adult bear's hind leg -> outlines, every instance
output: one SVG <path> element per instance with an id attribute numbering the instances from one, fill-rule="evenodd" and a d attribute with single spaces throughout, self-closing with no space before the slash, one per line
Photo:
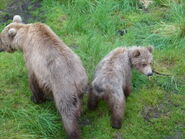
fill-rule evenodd
<path id="1" fill-rule="evenodd" d="M 57 108 L 60 113 L 62 117 L 62 122 L 63 120 L 64 127 L 68 135 L 68 139 L 80 139 L 80 131 L 78 123 L 78 120 L 80 116 L 81 108 L 80 108 L 81 106 L 79 97 L 77 95 L 71 96 L 62 96 L 65 94 L 59 93 L 55 94 L 54 95 L 55 101 Z"/>

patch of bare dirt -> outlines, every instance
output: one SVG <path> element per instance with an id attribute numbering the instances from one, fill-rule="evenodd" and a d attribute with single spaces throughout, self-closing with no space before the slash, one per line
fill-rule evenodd
<path id="1" fill-rule="evenodd" d="M 177 133 L 176 131 L 174 135 L 165 137 L 164 139 L 184 139 L 185 135 L 183 132 L 181 132 L 177 131 Z"/>
<path id="2" fill-rule="evenodd" d="M 172 108 L 177 107 L 179 107 L 179 105 L 174 103 L 169 97 L 168 95 L 165 95 L 164 99 L 160 101 L 162 102 L 158 105 L 154 107 L 150 106 L 145 106 L 142 112 L 142 114 L 145 120 L 149 122 L 153 119 L 155 118 L 159 118 L 163 116 L 168 116 L 168 113 L 172 111 Z"/>
<path id="3" fill-rule="evenodd" d="M 21 18 L 22 16 L 24 22 L 26 23 L 30 22 L 37 21 L 41 22 L 44 21 L 43 13 L 40 9 L 42 0 L 11 0 L 8 5 L 6 9 L 0 11 L 0 23 L 7 23 L 8 20 L 12 20 L 13 16 L 16 15 L 21 15 Z M 37 14 L 33 14 L 33 12 L 38 11 L 36 10 L 40 10 Z"/>
<path id="4" fill-rule="evenodd" d="M 157 107 L 145 106 L 142 113 L 144 117 L 145 120 L 148 121 L 149 121 L 154 118 L 160 118 L 162 116 L 168 115 L 167 114 L 169 111 L 170 110 L 166 108 L 164 104 L 159 104 L 161 105 L 155 106 Z"/>

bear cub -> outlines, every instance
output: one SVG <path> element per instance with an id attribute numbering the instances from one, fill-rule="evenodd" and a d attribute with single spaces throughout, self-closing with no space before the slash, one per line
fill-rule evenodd
<path id="1" fill-rule="evenodd" d="M 89 110 L 90 109 L 94 109 L 97 107 L 99 99 L 101 98 L 105 100 L 108 104 L 110 108 L 111 112 L 111 123 L 113 128 L 117 128 L 117 129 L 121 128 L 123 116 L 125 111 L 125 106 L 126 102 L 125 98 L 129 96 L 131 92 L 131 69 L 134 68 L 141 72 L 142 73 L 148 76 L 149 76 L 153 75 L 151 66 L 152 60 L 152 52 L 153 48 L 151 47 L 142 47 L 132 46 L 134 47 L 126 48 L 117 48 L 112 51 L 100 61 L 96 68 L 94 79 L 92 82 L 89 94 L 88 103 Z"/>

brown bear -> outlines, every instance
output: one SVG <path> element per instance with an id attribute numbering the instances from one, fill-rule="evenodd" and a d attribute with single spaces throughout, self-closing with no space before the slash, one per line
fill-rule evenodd
<path id="1" fill-rule="evenodd" d="M 135 68 L 141 72 L 148 76 L 152 76 L 152 70 L 151 66 L 152 60 L 152 47 L 139 47 L 133 46 L 135 47 L 125 48 L 117 48 L 109 53 L 108 55 L 103 58 L 97 66 L 95 72 L 94 79 L 92 82 L 89 94 L 88 103 L 89 110 L 90 109 L 95 109 L 97 106 L 99 99 L 102 98 L 108 103 L 112 114 L 111 117 L 112 127 L 117 129 L 121 128 L 123 115 L 124 115 L 125 107 L 126 102 L 125 97 L 129 96 L 131 92 L 131 68 Z"/>
<path id="2" fill-rule="evenodd" d="M 45 99 L 46 95 L 50 94 L 53 96 L 56 106 L 62 117 L 63 123 L 69 139 L 80 139 L 80 132 L 78 124 L 78 119 L 80 115 L 81 109 L 81 100 L 85 89 L 87 84 L 87 76 L 85 70 L 79 57 L 62 41 L 59 38 L 47 25 L 41 23 L 29 24 L 23 24 L 21 17 L 17 15 L 13 17 L 13 22 L 6 26 L 0 35 L 0 47 L 1 51 L 14 52 L 15 50 L 19 50 L 23 51 L 24 58 L 28 69 L 30 87 L 33 95 L 31 100 L 36 103 L 42 103 Z"/>

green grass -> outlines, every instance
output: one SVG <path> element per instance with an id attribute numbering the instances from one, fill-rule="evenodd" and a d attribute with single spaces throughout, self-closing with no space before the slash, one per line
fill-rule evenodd
<path id="1" fill-rule="evenodd" d="M 133 88 L 132 95 L 127 99 L 126 113 L 124 117 L 123 126 L 120 130 L 115 130 L 110 127 L 110 116 L 107 105 L 102 101 L 97 110 L 93 111 L 88 110 L 86 106 L 87 102 L 87 97 L 85 96 L 83 108 L 84 108 L 80 121 L 82 138 L 87 139 L 136 139 L 153 139 L 172 138 L 185 139 L 185 54 L 185 2 L 182 0 L 154 0 L 147 13 L 139 8 L 139 4 L 137 0 L 70 0 L 43 0 L 41 9 L 44 14 L 45 23 L 49 25 L 64 42 L 76 52 L 80 56 L 87 71 L 90 81 L 92 79 L 95 68 L 100 59 L 113 49 L 119 46 L 144 45 L 154 45 L 154 67 L 157 71 L 173 75 L 169 77 L 156 75 L 149 79 L 136 71 L 133 71 Z M 66 137 L 59 115 L 52 101 L 37 105 L 33 104 L 30 99 L 31 93 L 28 83 L 27 70 L 25 66 L 22 54 L 19 51 L 13 54 L 5 53 L 0 53 L 0 138 L 5 139 L 10 139 L 14 138 L 23 139 L 42 138 L 49 139 Z M 123 36 L 119 36 L 116 31 L 121 29 L 125 29 L 129 32 Z M 0 26 L 0 27 L 1 31 L 6 23 Z M 36 14 L 40 11 L 34 11 L 33 14 Z"/>
<path id="2" fill-rule="evenodd" d="M 10 0 L 1 0 L 0 6 L 0 10 L 5 9 Z"/>

